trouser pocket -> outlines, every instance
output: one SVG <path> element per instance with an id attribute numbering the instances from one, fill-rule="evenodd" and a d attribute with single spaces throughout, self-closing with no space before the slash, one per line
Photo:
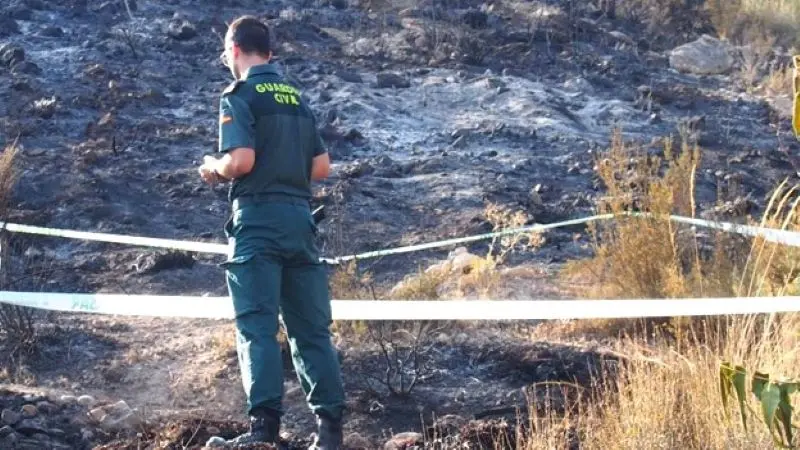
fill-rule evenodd
<path id="1" fill-rule="evenodd" d="M 263 299 L 259 298 L 258 273 L 258 268 L 253 255 L 243 255 L 241 256 L 232 256 L 219 265 L 225 269 L 227 286 L 233 303 L 235 314 L 237 318 L 250 313 L 257 312 L 262 309 L 261 303 Z"/>

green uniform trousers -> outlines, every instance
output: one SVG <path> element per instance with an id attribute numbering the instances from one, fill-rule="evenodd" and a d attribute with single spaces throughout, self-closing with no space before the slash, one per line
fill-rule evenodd
<path id="1" fill-rule="evenodd" d="M 262 409 L 282 416 L 283 378 L 282 358 L 277 340 L 279 310 L 287 332 L 294 367 L 311 410 L 316 414 L 338 419 L 344 411 L 344 392 L 337 353 L 331 341 L 331 310 L 325 266 L 319 262 L 319 252 L 315 243 L 317 229 L 307 203 L 270 202 L 242 206 L 234 209 L 232 217 L 225 226 L 230 248 L 228 260 L 222 264 L 225 269 L 228 289 L 233 302 L 237 332 L 237 351 L 248 410 Z"/>

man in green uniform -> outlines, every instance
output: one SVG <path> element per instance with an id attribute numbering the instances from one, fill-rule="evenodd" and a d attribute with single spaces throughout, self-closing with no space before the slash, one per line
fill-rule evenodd
<path id="1" fill-rule="evenodd" d="M 310 209 L 311 182 L 328 177 L 330 162 L 316 127 L 315 118 L 295 87 L 288 83 L 271 60 L 269 29 L 258 19 L 246 16 L 233 21 L 226 34 L 223 59 L 236 80 L 223 92 L 220 103 L 219 134 L 219 158 L 207 156 L 199 171 L 203 180 L 210 184 L 231 180 L 229 195 L 233 215 L 224 228 L 230 245 L 228 260 L 223 264 L 236 316 L 238 356 L 250 419 L 250 432 L 226 442 L 228 446 L 244 446 L 255 443 L 277 443 L 282 410 L 283 382 L 280 348 L 277 342 L 279 310 L 286 328 L 294 366 L 310 407 L 319 419 L 315 449 L 339 449 L 342 441 L 341 421 L 344 408 L 344 392 L 338 359 L 330 336 L 331 311 L 325 267 L 320 261 L 315 239 L 317 231 Z"/>

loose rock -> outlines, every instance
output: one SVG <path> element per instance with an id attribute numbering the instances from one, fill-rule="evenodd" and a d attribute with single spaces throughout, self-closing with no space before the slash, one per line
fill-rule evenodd
<path id="1" fill-rule="evenodd" d="M 371 445 L 368 439 L 357 433 L 353 433 L 344 437 L 344 447 L 350 449 L 364 450 L 369 449 Z"/>
<path id="2" fill-rule="evenodd" d="M 186 252 L 170 251 L 165 253 L 160 253 L 155 255 L 149 254 L 143 254 L 138 257 L 134 266 L 137 273 L 144 274 L 155 273 L 166 270 L 184 268 L 191 268 L 194 264 L 194 259 L 192 255 Z"/>
<path id="3" fill-rule="evenodd" d="M 32 436 L 36 434 L 46 434 L 47 430 L 38 420 L 32 419 L 23 419 L 20 423 L 16 425 L 15 429 L 19 432 L 24 434 L 28 436 Z"/>
<path id="4" fill-rule="evenodd" d="M 167 34 L 174 39 L 181 41 L 189 40 L 197 36 L 197 30 L 191 23 L 183 19 L 173 19 L 168 25 L 167 30 Z"/>
<path id="5" fill-rule="evenodd" d="M 96 402 L 96 400 L 91 396 L 87 395 L 83 395 L 77 398 L 77 403 L 83 406 L 90 407 L 92 407 Z"/>
<path id="6" fill-rule="evenodd" d="M 355 72 L 345 70 L 341 70 L 336 73 L 336 77 L 337 76 L 344 81 L 354 83 L 362 83 L 363 81 L 361 75 Z"/>
<path id="7" fill-rule="evenodd" d="M 637 43 L 633 39 L 624 33 L 615 30 L 610 32 L 609 31 L 609 35 L 618 41 L 635 47 Z"/>
<path id="8" fill-rule="evenodd" d="M 462 22 L 475 29 L 486 28 L 488 21 L 488 15 L 484 12 L 475 9 L 471 9 L 461 13 L 460 18 Z"/>
<path id="9" fill-rule="evenodd" d="M 45 401 L 42 401 L 37 403 L 36 408 L 39 412 L 39 413 L 46 414 L 51 414 L 57 411 L 58 408 L 53 404 L 49 402 Z"/>
<path id="10" fill-rule="evenodd" d="M 410 81 L 400 75 L 396 73 L 388 72 L 382 72 L 377 74 L 377 88 L 410 88 Z"/>
<path id="11" fill-rule="evenodd" d="M 62 28 L 55 26 L 47 26 L 41 30 L 40 34 L 41 36 L 58 38 L 63 37 L 65 33 Z"/>
<path id="12" fill-rule="evenodd" d="M 10 17 L 4 16 L 0 16 L 0 37 L 11 36 L 9 35 L 18 34 L 20 31 L 19 27 L 16 21 Z"/>
<path id="13" fill-rule="evenodd" d="M 22 419 L 22 415 L 9 409 L 4 409 L 0 415 L 0 419 L 4 425 L 15 425 Z"/>
<path id="14" fill-rule="evenodd" d="M 14 65 L 12 69 L 12 73 L 17 74 L 42 75 L 42 71 L 40 67 L 34 63 L 29 61 L 24 61 Z"/>
<path id="15" fill-rule="evenodd" d="M 36 406 L 28 404 L 22 407 L 22 413 L 23 417 L 30 418 L 35 417 L 38 413 Z"/>
<path id="16" fill-rule="evenodd" d="M 59 398 L 59 402 L 63 405 L 72 405 L 76 403 L 78 403 L 78 398 L 72 395 L 63 395 Z"/>
<path id="17" fill-rule="evenodd" d="M 20 435 L 15 432 L 13 432 L 9 434 L 2 440 L 2 448 L 15 448 L 20 439 Z"/>
<path id="18" fill-rule="evenodd" d="M 732 67 L 734 63 L 734 59 L 730 53 L 730 45 L 709 35 L 704 35 L 696 41 L 685 44 L 674 49 L 670 52 L 669 59 L 671 67 L 682 72 L 692 73 L 701 75 L 720 74 L 728 72 Z"/>
<path id="19" fill-rule="evenodd" d="M 422 434 L 414 432 L 405 432 L 394 435 L 384 446 L 384 450 L 404 450 L 417 445 L 422 445 L 424 441 Z"/>
<path id="20" fill-rule="evenodd" d="M 213 436 L 215 437 L 211 437 L 206 443 L 205 446 L 211 448 L 223 448 L 227 445 L 225 439 L 217 436 Z"/>
<path id="21" fill-rule="evenodd" d="M 25 60 L 25 54 L 24 50 L 20 47 L 10 44 L 6 44 L 4 45 L 0 45 L 0 64 L 1 64 L 7 67 L 11 67 Z"/>
<path id="22" fill-rule="evenodd" d="M 141 421 L 139 417 L 133 409 L 124 401 L 118 401 L 118 402 L 93 409 L 89 413 L 90 417 L 103 429 L 110 432 L 132 429 L 140 425 Z"/>
<path id="23" fill-rule="evenodd" d="M 28 7 L 22 5 L 18 5 L 8 10 L 8 16 L 14 19 L 18 20 L 29 21 L 33 19 L 33 11 Z"/>

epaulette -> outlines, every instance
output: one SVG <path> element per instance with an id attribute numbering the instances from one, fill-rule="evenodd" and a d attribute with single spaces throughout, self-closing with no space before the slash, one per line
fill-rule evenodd
<path id="1" fill-rule="evenodd" d="M 227 86 L 222 93 L 222 95 L 225 95 L 230 94 L 235 92 L 238 87 L 244 84 L 244 80 L 236 80 Z"/>

